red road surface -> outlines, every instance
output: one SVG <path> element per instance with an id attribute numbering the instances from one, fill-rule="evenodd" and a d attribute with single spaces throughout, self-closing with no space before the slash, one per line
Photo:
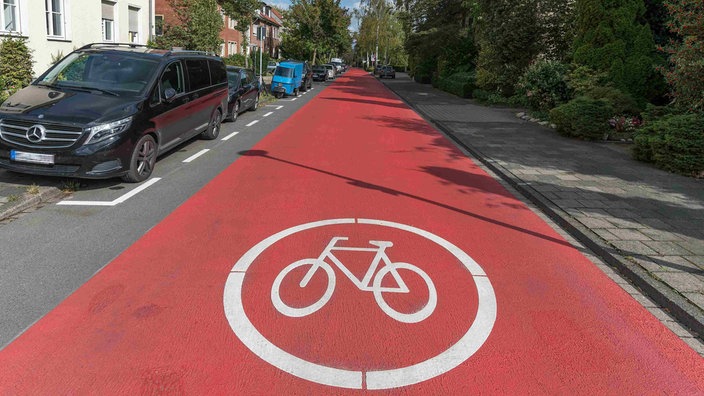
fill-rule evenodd
<path id="1" fill-rule="evenodd" d="M 385 392 L 415 394 L 558 394 L 700 394 L 704 392 L 704 361 L 514 197 L 371 76 L 352 70 L 324 91 L 241 158 L 0 353 L 0 394 L 332 394 L 370 392 L 372 388 L 386 388 Z M 328 247 L 342 267 L 327 257 L 303 288 L 300 282 Z M 365 276 L 379 248 L 387 258 Z M 369 243 L 379 240 L 384 249 Z M 379 271 L 387 272 L 375 283 Z"/>

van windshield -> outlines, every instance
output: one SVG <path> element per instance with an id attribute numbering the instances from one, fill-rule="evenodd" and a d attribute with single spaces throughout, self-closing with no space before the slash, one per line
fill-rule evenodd
<path id="1" fill-rule="evenodd" d="M 277 76 L 288 78 L 292 78 L 293 76 L 293 69 L 291 68 L 287 68 L 279 66 L 278 66 L 275 71 L 274 75 Z"/>
<path id="2" fill-rule="evenodd" d="M 142 95 L 148 87 L 149 82 L 156 73 L 159 65 L 157 61 L 133 56 L 129 54 L 76 52 L 69 55 L 47 73 L 35 84 L 59 87 L 92 90 L 116 95 L 135 96 Z"/>

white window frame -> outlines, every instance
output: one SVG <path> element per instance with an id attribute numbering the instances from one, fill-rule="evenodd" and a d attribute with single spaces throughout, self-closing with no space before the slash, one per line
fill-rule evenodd
<path id="1" fill-rule="evenodd" d="M 66 0 L 58 0 L 60 5 L 60 9 L 58 11 L 53 9 L 53 0 L 45 0 L 45 21 L 47 29 L 47 36 L 50 38 L 56 38 L 63 39 L 67 38 L 66 14 L 67 14 Z M 60 34 L 56 34 L 57 28 L 54 24 L 54 14 L 58 14 L 60 18 L 59 22 L 61 31 Z"/>
<path id="2" fill-rule="evenodd" d="M 115 21 L 110 19 L 102 18 L 102 40 L 105 42 L 114 42 L 115 40 Z M 110 35 L 109 39 L 107 36 L 108 32 Z"/>
<path id="3" fill-rule="evenodd" d="M 0 13 L 0 31 L 5 32 L 21 32 L 20 6 L 23 0 L 2 0 L 2 9 Z M 14 22 L 14 29 L 8 30 L 5 29 L 7 22 L 5 18 L 5 7 L 9 1 L 13 1 L 13 4 L 9 5 L 13 8 L 13 13 L 12 17 Z"/>
<path id="4" fill-rule="evenodd" d="M 234 30 L 237 26 L 237 21 L 230 17 L 228 17 L 228 23 L 229 29 L 233 29 Z"/>
<path id="5" fill-rule="evenodd" d="M 228 41 L 228 55 L 232 55 L 237 54 L 237 42 L 233 41 Z"/>

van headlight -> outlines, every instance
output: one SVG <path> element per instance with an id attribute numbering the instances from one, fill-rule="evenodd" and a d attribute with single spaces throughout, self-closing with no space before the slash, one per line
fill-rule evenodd
<path id="1" fill-rule="evenodd" d="M 118 134 L 128 129 L 133 118 L 132 116 L 112 122 L 94 126 L 88 129 L 89 135 L 85 143 L 83 144 L 93 144 L 105 140 Z"/>

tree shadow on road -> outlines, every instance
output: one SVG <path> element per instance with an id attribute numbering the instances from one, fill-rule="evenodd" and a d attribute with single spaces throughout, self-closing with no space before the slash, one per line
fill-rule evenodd
<path id="1" fill-rule="evenodd" d="M 577 247 L 562 239 L 551 236 L 513 224 L 508 223 L 485 216 L 450 205 L 414 194 L 361 180 L 336 173 L 272 156 L 266 150 L 247 150 L 239 153 L 243 156 L 257 157 L 264 158 L 294 166 L 341 179 L 350 185 L 361 188 L 367 189 L 394 196 L 400 196 L 412 199 L 439 207 L 495 225 L 507 228 L 516 231 L 557 244 L 574 248 L 583 251 L 584 249 Z"/>

